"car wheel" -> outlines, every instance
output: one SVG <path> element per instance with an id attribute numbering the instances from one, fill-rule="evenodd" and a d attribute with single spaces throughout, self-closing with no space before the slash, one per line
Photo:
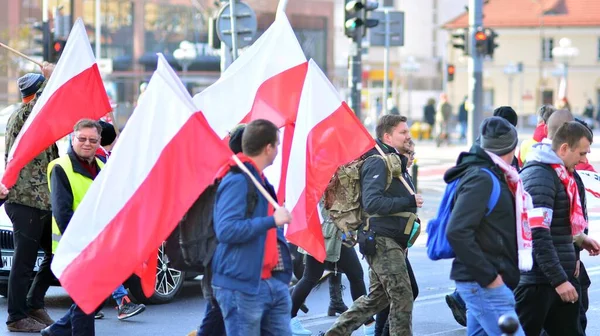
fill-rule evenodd
<path id="1" fill-rule="evenodd" d="M 170 262 L 169 258 L 165 252 L 165 242 L 159 247 L 158 254 L 158 260 L 154 294 L 150 297 L 146 298 L 143 292 L 139 278 L 135 275 L 131 277 L 127 284 L 134 301 L 147 304 L 160 304 L 170 302 L 181 290 L 186 277 L 185 272 L 170 267 Z"/>
<path id="2" fill-rule="evenodd" d="M 0 285 L 0 296 L 8 297 L 8 286 L 7 284 L 4 284 Z"/>

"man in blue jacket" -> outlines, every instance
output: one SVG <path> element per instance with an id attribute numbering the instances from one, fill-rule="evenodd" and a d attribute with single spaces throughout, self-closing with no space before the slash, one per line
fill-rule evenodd
<path id="1" fill-rule="evenodd" d="M 269 202 L 259 193 L 251 216 L 247 218 L 246 213 L 249 188 L 247 177 L 240 173 L 232 171 L 225 176 L 218 187 L 214 210 L 214 226 L 216 235 L 219 242 L 212 261 L 213 276 L 212 283 L 215 297 L 222 311 L 228 336 L 269 334 L 274 335 L 291 335 L 290 324 L 291 301 L 288 289 L 292 271 L 291 257 L 283 233 L 283 226 L 291 221 L 291 214 L 283 207 L 278 208 L 269 216 Z M 269 121 L 260 119 L 247 124 L 242 137 L 242 143 L 245 165 L 259 182 L 268 190 L 274 190 L 263 176 L 264 169 L 272 164 L 277 155 L 279 140 L 279 129 Z"/>

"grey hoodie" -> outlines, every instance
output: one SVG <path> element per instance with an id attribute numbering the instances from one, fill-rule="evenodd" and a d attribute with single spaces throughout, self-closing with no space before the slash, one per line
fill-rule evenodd
<path id="1" fill-rule="evenodd" d="M 526 162 L 533 161 L 539 162 L 547 164 L 557 164 L 564 165 L 564 162 L 562 160 L 552 149 L 551 143 L 548 143 L 546 139 L 544 139 L 543 142 L 538 143 L 533 146 L 531 151 L 527 154 Z"/>

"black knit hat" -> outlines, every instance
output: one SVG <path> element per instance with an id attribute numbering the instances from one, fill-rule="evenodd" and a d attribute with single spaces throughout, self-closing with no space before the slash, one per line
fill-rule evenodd
<path id="1" fill-rule="evenodd" d="M 22 98 L 30 96 L 36 93 L 45 81 L 45 77 L 40 74 L 34 73 L 29 73 L 19 78 L 17 82 L 21 93 Z"/>
<path id="2" fill-rule="evenodd" d="M 517 131 L 514 126 L 505 119 L 500 117 L 490 117 L 483 121 L 480 127 L 480 147 L 499 156 L 505 155 L 515 149 L 518 143 L 518 136 Z"/>
<path id="3" fill-rule="evenodd" d="M 496 108 L 493 113 L 493 116 L 501 117 L 505 119 L 511 123 L 512 125 L 516 127 L 518 122 L 518 118 L 517 114 L 512 107 L 508 106 L 503 106 Z"/>
<path id="4" fill-rule="evenodd" d="M 232 130 L 230 132 L 229 146 L 233 153 L 237 154 L 242 152 L 242 137 L 246 124 L 239 124 Z"/>
<path id="5" fill-rule="evenodd" d="M 98 121 L 102 127 L 101 138 L 101 139 L 100 143 L 103 147 L 111 144 L 115 141 L 116 137 L 116 132 L 114 126 L 111 124 L 102 120 Z"/>

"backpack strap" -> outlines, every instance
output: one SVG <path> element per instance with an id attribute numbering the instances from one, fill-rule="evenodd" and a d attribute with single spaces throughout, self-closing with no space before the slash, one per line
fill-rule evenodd
<path id="1" fill-rule="evenodd" d="M 230 168 L 230 172 L 238 174 L 242 174 L 245 178 L 247 182 L 248 186 L 247 198 L 246 218 L 251 218 L 254 211 L 258 202 L 258 195 L 257 190 L 252 181 L 238 166 L 233 166 Z"/>
<path id="2" fill-rule="evenodd" d="M 487 205 L 487 209 L 486 216 L 488 216 L 493 210 L 498 202 L 501 191 L 501 189 L 499 181 L 496 175 L 488 169 L 486 168 L 482 168 L 483 172 L 484 171 L 491 177 L 493 184 L 492 192 L 488 201 Z"/>

